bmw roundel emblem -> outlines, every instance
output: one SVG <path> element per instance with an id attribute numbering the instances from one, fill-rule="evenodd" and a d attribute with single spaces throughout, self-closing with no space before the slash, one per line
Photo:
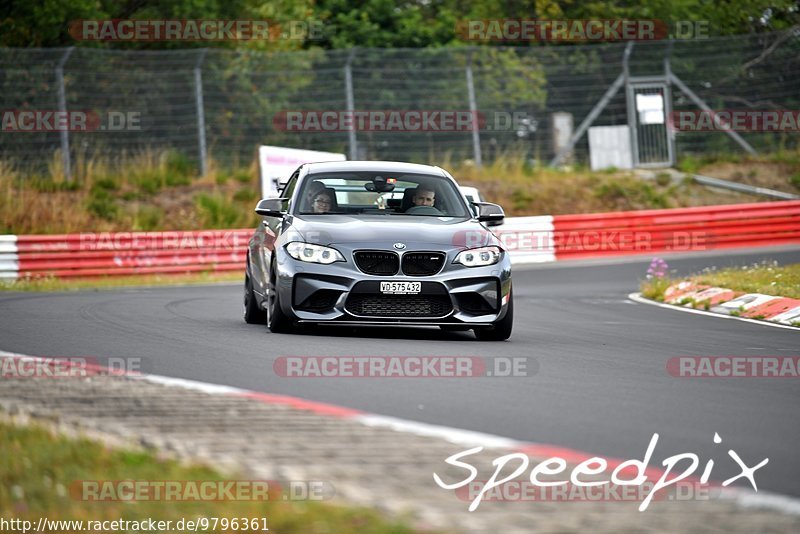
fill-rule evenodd
<path id="1" fill-rule="evenodd" d="M 406 246 L 404 243 L 398 242 L 399 243 L 394 243 L 393 247 L 398 250 L 403 250 L 407 247 Z"/>

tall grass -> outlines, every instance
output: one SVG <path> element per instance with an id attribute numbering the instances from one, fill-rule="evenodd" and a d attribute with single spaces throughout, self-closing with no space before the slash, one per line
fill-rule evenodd
<path id="1" fill-rule="evenodd" d="M 463 165 L 455 167 L 453 174 L 460 183 L 477 186 L 489 200 L 500 203 L 510 215 L 562 214 L 674 207 L 680 204 L 681 187 L 642 180 L 627 171 L 593 172 L 582 169 L 566 169 L 562 170 L 532 166 L 521 159 L 503 157 L 480 169 L 473 165 Z"/>
<path id="2" fill-rule="evenodd" d="M 73 180 L 65 181 L 60 154 L 54 153 L 44 171 L 27 169 L 0 160 L 0 233 L 67 233 L 85 231 L 174 230 L 216 227 L 221 228 L 254 226 L 258 222 L 253 210 L 260 191 L 257 162 L 229 169 L 211 159 L 205 176 L 198 176 L 196 165 L 174 151 L 152 149 L 134 153 L 124 153 L 113 160 L 79 154 L 73 160 Z M 471 160 L 454 162 L 446 156 L 439 164 L 452 172 L 460 184 L 478 186 L 489 201 L 501 204 L 509 216 L 584 213 L 718 204 L 763 200 L 737 193 L 712 191 L 689 182 L 674 184 L 669 179 L 642 180 L 629 171 L 615 170 L 592 172 L 583 167 L 553 169 L 537 166 L 517 153 L 506 153 L 479 169 Z M 800 172 L 800 154 L 786 152 L 757 159 L 741 158 L 743 164 L 779 165 L 789 171 L 784 180 L 794 190 L 790 176 Z M 687 160 L 686 167 L 699 168 L 707 160 Z"/>
<path id="3" fill-rule="evenodd" d="M 72 181 L 66 181 L 60 155 L 56 153 L 48 162 L 45 171 L 26 168 L 0 160 L 0 233 L 71 233 L 89 230 L 100 231 L 128 230 L 188 229 L 212 227 L 223 228 L 255 225 L 256 218 L 252 211 L 260 189 L 255 166 L 226 170 L 212 161 L 208 176 L 198 176 L 195 165 L 184 156 L 173 151 L 147 150 L 123 155 L 113 161 L 79 154 L 73 160 Z M 236 178 L 228 183 L 228 177 Z"/>

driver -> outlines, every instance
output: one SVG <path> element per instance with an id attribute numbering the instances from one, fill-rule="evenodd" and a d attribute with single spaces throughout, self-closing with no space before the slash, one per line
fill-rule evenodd
<path id="1" fill-rule="evenodd" d="M 307 188 L 306 201 L 307 209 L 314 213 L 326 213 L 330 211 L 333 205 L 333 200 L 329 192 L 324 184 L 318 181 L 312 181 Z"/>
<path id="2" fill-rule="evenodd" d="M 417 188 L 412 200 L 414 206 L 426 206 L 433 207 L 435 200 L 435 191 L 429 186 L 425 185 L 421 185 L 417 187 Z"/>

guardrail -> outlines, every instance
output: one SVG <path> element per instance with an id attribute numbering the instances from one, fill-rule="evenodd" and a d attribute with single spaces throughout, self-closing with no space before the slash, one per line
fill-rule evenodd
<path id="1" fill-rule="evenodd" d="M 503 241 L 515 264 L 548 262 L 592 257 L 710 250 L 725 248 L 785 244 L 800 244 L 800 201 L 781 201 L 748 204 L 591 214 L 507 218 L 505 224 L 490 229 Z M 0 278 L 10 279 L 36 276 L 81 277 L 173 273 L 243 271 L 248 241 L 253 229 L 232 230 L 92 233 L 57 235 L 0 235 Z M 459 236 L 469 245 L 470 236 Z"/>
<path id="2" fill-rule="evenodd" d="M 671 209 L 557 216 L 553 217 L 555 254 L 557 260 L 620 255 L 700 251 L 727 248 L 800 243 L 800 200 Z"/>
<path id="3" fill-rule="evenodd" d="M 62 278 L 73 277 L 114 276 L 165 273 L 215 272 L 241 270 L 244 266 L 247 244 L 252 234 L 252 229 L 234 230 L 90 233 L 55 235 L 10 235 L 0 236 L 0 278 L 52 276 Z"/>

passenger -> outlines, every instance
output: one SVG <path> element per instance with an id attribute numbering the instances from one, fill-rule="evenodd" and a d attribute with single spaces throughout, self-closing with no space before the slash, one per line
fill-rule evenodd
<path id="1" fill-rule="evenodd" d="M 412 200 L 414 206 L 428 206 L 433 207 L 435 200 L 435 191 L 429 186 L 423 185 L 417 186 L 417 188 L 414 196 Z"/>

